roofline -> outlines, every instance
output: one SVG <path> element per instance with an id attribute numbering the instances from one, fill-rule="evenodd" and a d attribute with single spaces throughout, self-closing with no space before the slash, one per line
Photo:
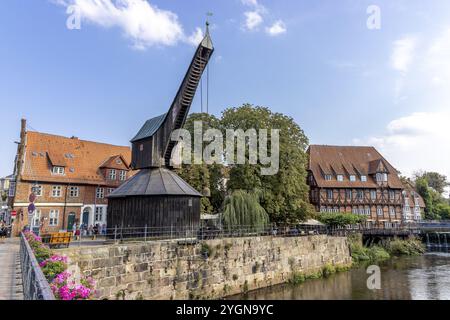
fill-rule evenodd
<path id="1" fill-rule="evenodd" d="M 65 136 L 54 134 L 46 133 L 35 131 L 27 131 L 27 133 L 35 133 L 37 134 L 49 136 L 61 138 L 72 140 L 77 140 L 81 142 L 85 142 L 90 143 L 105 145 L 115 147 L 130 148 L 130 146 L 118 145 L 111 144 L 107 143 L 89 140 L 85 140 L 77 138 L 73 138 Z"/>

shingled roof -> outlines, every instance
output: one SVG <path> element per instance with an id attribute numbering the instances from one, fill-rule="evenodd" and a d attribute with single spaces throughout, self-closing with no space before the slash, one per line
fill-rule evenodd
<path id="1" fill-rule="evenodd" d="M 158 195 L 185 196 L 190 196 L 201 197 L 202 195 L 188 184 L 173 171 L 163 168 L 156 168 L 152 169 L 141 169 L 138 173 L 128 180 L 107 197 L 112 198 L 134 196 L 154 196 Z"/>
<path id="2" fill-rule="evenodd" d="M 166 117 L 166 113 L 159 116 L 150 119 L 146 121 L 134 138 L 130 142 L 135 142 L 144 139 L 148 138 L 155 134 L 155 133 L 160 127 L 164 121 L 165 117 Z"/>
<path id="3" fill-rule="evenodd" d="M 23 180 L 30 181 L 55 182 L 102 185 L 107 185 L 107 182 L 100 171 L 100 167 L 113 159 L 120 158 L 124 160 L 124 169 L 128 169 L 131 158 L 131 151 L 129 147 L 123 146 L 117 146 L 103 143 L 81 140 L 77 138 L 71 138 L 38 132 L 28 131 L 26 137 L 25 159 L 21 177 Z M 55 175 L 51 173 L 52 166 L 65 166 L 65 172 L 63 176 L 59 175 Z"/>
<path id="4" fill-rule="evenodd" d="M 311 145 L 308 150 L 309 158 L 309 169 L 312 173 L 316 182 L 319 187 L 330 188 L 377 188 L 378 186 L 372 175 L 378 167 L 383 168 L 388 172 L 388 187 L 402 190 L 403 186 L 398 176 L 398 172 L 374 147 L 366 146 L 361 147 L 355 146 L 338 146 L 316 145 Z M 325 180 L 324 174 L 344 174 L 344 181 L 338 181 L 335 175 L 331 181 Z M 348 174 L 357 174 L 357 181 L 350 181 Z M 367 182 L 361 181 L 360 175 L 367 175 Z"/>

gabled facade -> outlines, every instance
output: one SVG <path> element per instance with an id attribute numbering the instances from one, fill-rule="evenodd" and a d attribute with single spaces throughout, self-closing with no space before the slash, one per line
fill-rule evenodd
<path id="1" fill-rule="evenodd" d="M 82 224 L 86 227 L 97 224 L 102 226 L 106 224 L 107 204 L 107 197 L 131 175 L 129 164 L 131 159 L 131 151 L 129 147 L 111 145 L 107 144 L 81 140 L 75 137 L 70 138 L 38 132 L 27 131 L 23 122 L 20 142 L 16 159 L 14 180 L 11 185 L 9 203 L 14 217 L 14 230 L 16 234 L 26 225 L 42 232 L 50 232 L 62 230 L 71 230 L 74 224 Z M 34 205 L 36 209 L 33 214 L 27 214 L 31 198 L 35 198 Z"/>
<path id="2" fill-rule="evenodd" d="M 397 171 L 374 147 L 333 146 L 311 145 L 307 152 L 309 156 L 308 181 L 310 188 L 310 200 L 318 212 L 348 212 L 367 216 L 367 227 L 378 227 L 387 228 L 400 225 L 402 221 L 403 209 L 403 186 Z"/>
<path id="3" fill-rule="evenodd" d="M 422 217 L 425 207 L 425 203 L 423 199 L 415 190 L 414 186 L 409 182 L 404 183 L 403 200 L 403 221 L 406 223 L 413 223 L 422 221 Z"/>

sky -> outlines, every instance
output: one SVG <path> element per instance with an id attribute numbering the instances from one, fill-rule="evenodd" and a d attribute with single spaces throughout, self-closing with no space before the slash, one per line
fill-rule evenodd
<path id="1" fill-rule="evenodd" d="M 21 117 L 27 118 L 28 129 L 126 146 L 147 118 L 167 112 L 203 31 L 208 12 L 214 14 L 208 18 L 215 51 L 210 63 L 209 112 L 219 116 L 222 110 L 248 103 L 268 107 L 272 110 L 292 116 L 305 132 L 312 144 L 347 145 L 373 145 L 405 176 L 418 170 L 437 171 L 450 176 L 450 6 L 450 1 L 444 0 L 301 0 L 79 0 L 3 0 L 0 6 L 0 177 L 12 173 Z M 199 90 L 190 111 L 201 112 Z"/>

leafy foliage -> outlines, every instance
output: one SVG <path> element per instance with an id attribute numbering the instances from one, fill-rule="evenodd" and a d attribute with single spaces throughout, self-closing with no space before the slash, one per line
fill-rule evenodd
<path id="1" fill-rule="evenodd" d="M 450 185 L 448 181 L 446 176 L 436 172 L 416 172 L 414 175 L 416 180 L 421 179 L 425 180 L 430 188 L 434 189 L 441 196 L 444 192 L 446 187 Z"/>
<path id="2" fill-rule="evenodd" d="M 278 174 L 265 176 L 260 174 L 262 164 L 252 165 L 247 164 L 231 166 L 229 180 L 226 187 L 231 190 L 244 190 L 251 191 L 257 189 L 262 190 L 261 204 L 270 216 L 271 221 L 281 223 L 296 223 L 309 217 L 314 213 L 308 197 L 309 188 L 306 182 L 307 176 L 307 155 L 305 151 L 308 145 L 308 140 L 301 128 L 296 124 L 292 118 L 280 113 L 274 113 L 265 107 L 256 107 L 249 104 L 236 108 L 228 108 L 222 114 L 221 124 L 223 128 L 235 130 L 240 129 L 245 131 L 253 128 L 257 130 L 262 129 L 280 129 L 279 148 L 280 153 Z M 269 145 L 272 139 L 268 137 Z"/>
<path id="3" fill-rule="evenodd" d="M 365 221 L 367 217 L 349 213 L 322 213 L 318 214 L 317 219 L 328 226 L 337 228 L 338 227 L 343 227 L 349 225 L 356 225 Z"/>
<path id="4" fill-rule="evenodd" d="M 390 253 L 394 255 L 419 255 L 425 253 L 426 249 L 424 245 L 420 240 L 415 238 L 405 240 L 397 239 L 390 241 L 385 245 L 386 249 Z"/>
<path id="5" fill-rule="evenodd" d="M 222 216 L 224 227 L 230 231 L 239 226 L 245 226 L 250 228 L 250 230 L 257 231 L 264 229 L 269 222 L 269 217 L 266 211 L 260 204 L 258 194 L 255 192 L 249 192 L 242 190 L 237 190 L 225 199 L 223 212 Z"/>

